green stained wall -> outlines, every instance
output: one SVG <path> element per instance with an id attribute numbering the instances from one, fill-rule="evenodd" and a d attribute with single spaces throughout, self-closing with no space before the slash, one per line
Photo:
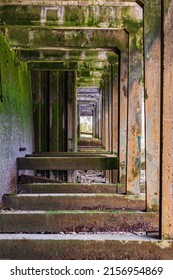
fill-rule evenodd
<path id="1" fill-rule="evenodd" d="M 6 41 L 2 33 L 0 33 L 0 72 L 1 76 L 0 81 L 0 96 L 1 94 L 0 103 L 0 159 L 1 157 L 0 166 L 0 201 L 3 193 L 7 193 L 15 190 L 17 177 L 16 162 L 16 158 L 25 155 L 25 153 L 31 153 L 33 149 L 32 133 L 33 129 L 32 118 L 32 102 L 30 92 L 30 78 L 26 63 L 19 63 L 16 58 L 15 53 L 10 50 Z M 26 151 L 19 151 L 20 148 L 26 148 Z"/>

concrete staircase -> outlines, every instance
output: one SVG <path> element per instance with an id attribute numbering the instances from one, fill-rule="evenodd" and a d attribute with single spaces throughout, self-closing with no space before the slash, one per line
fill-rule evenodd
<path id="1" fill-rule="evenodd" d="M 171 241 L 168 247 L 163 248 L 158 240 L 159 220 L 158 212 L 145 212 L 145 200 L 144 196 L 136 197 L 116 193 L 116 188 L 114 184 L 91 184 L 69 183 L 29 183 L 27 184 L 19 183 L 17 187 L 17 194 L 5 194 L 3 197 L 3 203 L 4 207 L 1 211 L 0 216 L 0 258 L 3 259 L 113 259 L 144 259 L 171 258 L 173 253 Z M 43 157 L 32 156 L 34 157 L 26 157 L 18 160 L 18 168 L 36 168 L 35 159 L 38 164 L 37 168 L 44 163 L 42 161 Z M 58 163 L 57 157 L 51 157 L 54 158 L 51 167 Z M 33 166 L 28 159 L 32 159 L 34 163 Z M 72 165 L 76 166 L 75 160 Z M 109 167 L 113 164 L 109 162 Z M 157 239 L 153 233 L 156 233 Z M 48 165 L 46 162 L 46 169 Z"/>

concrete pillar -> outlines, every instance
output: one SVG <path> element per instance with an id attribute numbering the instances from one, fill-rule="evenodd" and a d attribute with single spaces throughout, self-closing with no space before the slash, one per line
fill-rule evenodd
<path id="1" fill-rule="evenodd" d="M 67 135 L 68 139 L 67 144 L 67 150 L 70 151 L 77 151 L 77 91 L 76 72 L 74 71 L 68 71 L 67 74 Z M 76 178 L 76 171 L 70 171 L 70 170 L 66 173 L 68 173 L 68 182 L 75 182 Z"/>
<path id="2" fill-rule="evenodd" d="M 31 87 L 32 93 L 33 107 L 34 125 L 34 137 L 35 151 L 38 152 L 42 151 L 41 138 L 41 116 L 42 118 L 41 109 L 42 105 L 41 90 L 41 71 L 32 71 L 31 74 Z"/>
<path id="3" fill-rule="evenodd" d="M 102 122 L 102 91 L 100 90 L 99 98 L 98 103 L 99 110 L 98 123 L 99 121 L 98 126 L 99 131 L 98 134 L 98 138 L 101 139 L 102 131 L 101 132 Z"/>
<path id="4" fill-rule="evenodd" d="M 98 100 L 95 107 L 96 115 L 95 130 L 95 138 L 99 139 L 99 100 Z"/>
<path id="5" fill-rule="evenodd" d="M 164 2 L 164 24 L 163 28 L 164 34 L 164 45 L 162 45 L 162 52 L 164 47 L 163 60 L 163 85 L 163 92 L 162 113 L 162 123 L 163 127 L 162 136 L 162 155 L 161 190 L 161 237 L 165 239 L 173 239 L 173 29 L 172 25 L 173 19 L 173 0 Z"/>
<path id="6" fill-rule="evenodd" d="M 102 144 L 105 149 L 105 95 L 104 84 L 101 85 L 102 95 L 102 125 L 101 132 Z"/>
<path id="7" fill-rule="evenodd" d="M 107 75 L 106 76 L 104 79 L 104 91 L 105 99 L 104 97 L 105 106 L 104 115 L 105 125 L 104 129 L 106 129 L 102 132 L 105 134 L 105 149 L 108 150 L 109 150 L 109 81 Z"/>
<path id="8" fill-rule="evenodd" d="M 74 71 L 68 71 L 67 74 L 67 109 L 68 119 L 67 123 L 68 129 L 68 151 L 77 151 L 77 99 L 76 76 L 76 72 Z"/>
<path id="9" fill-rule="evenodd" d="M 128 101 L 128 72 L 129 62 L 128 53 L 124 52 L 120 52 L 119 63 L 119 68 L 120 66 L 119 73 L 119 82 L 120 86 L 119 91 L 119 149 L 118 153 L 119 157 L 119 182 L 121 186 L 126 187 L 127 173 L 127 129 Z M 130 156 L 128 159 L 130 160 Z"/>
<path id="10" fill-rule="evenodd" d="M 92 130 L 93 138 L 96 138 L 96 112 L 95 107 L 92 112 L 93 112 L 93 117 L 92 126 Z"/>
<path id="11" fill-rule="evenodd" d="M 59 92 L 59 72 L 53 71 L 51 71 L 50 74 L 49 90 L 50 94 L 50 102 L 49 106 L 50 106 L 49 112 L 50 110 L 50 115 L 49 119 L 50 123 L 50 151 L 53 151 L 58 152 L 59 150 L 59 117 L 60 113 L 59 109 L 59 97 L 60 99 Z"/>
<path id="12" fill-rule="evenodd" d="M 146 1 L 144 8 L 144 35 L 145 57 L 145 100 L 146 122 L 146 171 L 147 193 L 147 210 L 159 210 L 159 196 L 160 174 L 160 92 L 161 68 L 160 64 L 161 58 L 161 36 L 160 32 L 161 20 L 161 0 L 156 0 L 152 1 Z M 169 43 L 168 49 L 172 47 L 169 41 Z M 153 24 L 151 24 L 151 19 Z"/>
<path id="13" fill-rule="evenodd" d="M 118 69 L 115 63 L 114 65 L 111 65 L 112 71 L 111 70 L 112 82 L 112 133 L 111 137 L 112 143 L 112 148 L 111 152 L 118 154 L 118 148 L 119 130 L 118 132 L 119 126 L 118 124 L 119 112 L 118 104 L 119 100 L 119 92 Z M 117 170 L 113 170 L 112 173 L 112 182 L 115 183 L 118 181 L 118 175 Z M 118 61 L 118 56 L 117 59 Z"/>
<path id="14" fill-rule="evenodd" d="M 140 179 L 141 157 L 141 137 L 142 115 L 142 61 L 143 57 L 142 55 L 142 51 L 132 48 L 131 43 L 130 45 L 129 68 L 129 87 L 128 110 L 128 142 L 127 165 L 127 193 L 138 194 L 140 193 Z"/>

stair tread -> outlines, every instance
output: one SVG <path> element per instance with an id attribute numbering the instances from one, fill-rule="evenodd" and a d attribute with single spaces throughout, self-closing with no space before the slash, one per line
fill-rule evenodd
<path id="1" fill-rule="evenodd" d="M 158 213 L 156 212 L 147 212 L 141 211 L 135 210 L 137 211 L 125 210 L 8 210 L 10 211 L 4 210 L 0 210 L 0 215 L 5 214 L 5 215 L 24 214 L 50 214 L 51 211 L 51 214 L 71 214 L 69 215 L 78 214 L 101 214 L 99 215 L 106 214 L 127 214 L 140 215 L 138 214 L 145 215 L 158 215 Z"/>
<path id="2" fill-rule="evenodd" d="M 94 234 L 96 233 L 76 234 L 5 234 L 7 233 L 0 234 L 0 240 L 7 240 L 5 239 L 12 240 L 62 240 L 68 240 L 66 241 L 73 240 L 93 240 L 104 241 L 109 240 L 126 241 L 130 240 L 135 241 L 139 240 L 144 241 L 155 241 L 159 239 L 156 236 L 144 235 L 141 234 L 125 233 L 116 232 L 111 234 L 105 233 L 100 233 Z"/>
<path id="3" fill-rule="evenodd" d="M 100 194 L 96 193 L 89 194 L 91 193 L 48 193 L 26 194 L 20 193 L 22 194 L 5 194 L 5 196 L 20 197 L 40 197 L 38 196 L 44 197 L 48 196 L 55 197 L 106 197 L 116 197 L 127 199 L 137 200 L 135 199 L 143 200 L 145 199 L 145 195 L 136 196 L 132 195 L 124 195 L 112 193 L 102 193 Z"/>

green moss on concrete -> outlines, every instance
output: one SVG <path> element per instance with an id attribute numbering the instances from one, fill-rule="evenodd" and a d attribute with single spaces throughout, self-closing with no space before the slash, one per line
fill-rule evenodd
<path id="1" fill-rule="evenodd" d="M 145 46 L 147 53 L 149 50 L 149 49 L 156 38 L 160 36 L 161 26 L 161 1 L 159 0 L 152 1 L 146 0 L 145 7 L 145 29 L 146 39 Z M 167 3 L 169 4 L 168 1 Z"/>
<path id="2" fill-rule="evenodd" d="M 9 189 L 14 189 L 17 174 L 16 171 L 16 157 L 20 156 L 19 147 L 26 147 L 27 152 L 32 151 L 32 110 L 30 90 L 30 80 L 28 71 L 25 63 L 21 64 L 18 60 L 14 52 L 12 52 L 8 46 L 8 44 L 2 33 L 0 33 L 0 57 L 1 79 L 1 85 L 3 97 L 3 102 L 0 102 L 0 136 L 1 158 L 1 164 L 0 175 L 1 179 L 0 188 L 0 194 L 5 192 L 9 192 Z"/>
<path id="3" fill-rule="evenodd" d="M 166 14 L 167 10 L 168 12 L 169 6 L 172 0 L 164 0 L 164 11 Z"/>
<path id="4" fill-rule="evenodd" d="M 34 22 L 39 21 L 40 21 L 41 8 L 40 6 L 36 6 L 28 5 L 30 6 L 20 5 L 4 5 L 0 10 L 0 23 L 2 24 L 21 25 L 33 25 Z"/>

